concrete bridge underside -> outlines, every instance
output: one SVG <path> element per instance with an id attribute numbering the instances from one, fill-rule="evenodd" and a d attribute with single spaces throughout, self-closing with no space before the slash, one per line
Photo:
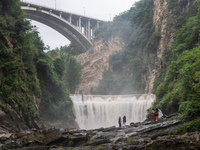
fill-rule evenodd
<path id="1" fill-rule="evenodd" d="M 92 45 L 92 41 L 94 37 L 94 30 L 99 28 L 100 22 L 99 20 L 93 20 L 89 18 L 82 16 L 74 15 L 70 13 L 63 12 L 55 10 L 52 11 L 52 9 L 38 6 L 36 5 L 31 6 L 30 4 L 21 2 L 21 6 L 22 10 L 26 13 L 28 19 L 34 20 L 44 24 L 54 29 L 71 41 L 72 44 L 75 45 L 80 48 L 84 51 L 87 51 Z M 64 16 L 69 16 L 67 17 L 62 17 Z"/>

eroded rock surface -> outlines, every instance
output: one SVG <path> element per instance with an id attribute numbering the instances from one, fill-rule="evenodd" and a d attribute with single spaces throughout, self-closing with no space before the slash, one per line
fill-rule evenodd
<path id="1" fill-rule="evenodd" d="M 103 39 L 98 39 L 93 42 L 93 44 L 92 49 L 88 51 L 77 56 L 77 60 L 81 63 L 81 69 L 82 67 L 81 76 L 82 80 L 76 92 L 76 93 L 80 93 L 89 94 L 94 90 L 96 89 L 99 83 L 99 82 L 102 78 L 103 73 L 104 69 L 108 69 L 109 67 L 109 61 L 108 63 L 109 56 L 118 51 L 119 51 L 123 50 L 124 44 L 122 41 L 123 41 L 119 36 L 115 36 L 106 41 L 101 40 Z"/>
<path id="2" fill-rule="evenodd" d="M 175 119 L 165 119 L 155 122 L 145 121 L 141 123 L 132 123 L 125 128 L 119 128 L 114 126 L 109 128 L 101 128 L 93 130 L 62 129 L 51 128 L 43 130 L 33 130 L 24 132 L 8 134 L 1 134 L 0 139 L 0 148 L 4 150 L 10 149 L 31 150 L 37 150 L 41 149 L 46 150 L 61 150 L 65 149 L 70 150 L 104 150 L 135 150 L 133 149 L 140 150 L 146 149 L 151 150 L 159 150 L 178 149 L 182 150 L 195 149 L 200 149 L 200 132 L 189 133 L 182 135 L 168 135 L 168 132 L 180 126 L 181 122 Z"/>

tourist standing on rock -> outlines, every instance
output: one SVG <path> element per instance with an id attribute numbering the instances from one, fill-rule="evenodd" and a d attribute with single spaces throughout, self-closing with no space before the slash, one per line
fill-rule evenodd
<path id="1" fill-rule="evenodd" d="M 126 116 L 124 116 L 123 119 L 123 127 L 126 128 Z"/>
<path id="2" fill-rule="evenodd" d="M 155 110 L 156 109 L 152 109 L 152 113 L 153 121 L 156 121 Z"/>
<path id="3" fill-rule="evenodd" d="M 120 116 L 118 120 L 119 126 L 120 129 L 121 127 L 121 118 Z"/>
<path id="4" fill-rule="evenodd" d="M 158 119 L 163 118 L 163 114 L 161 110 L 159 108 L 158 110 Z"/>

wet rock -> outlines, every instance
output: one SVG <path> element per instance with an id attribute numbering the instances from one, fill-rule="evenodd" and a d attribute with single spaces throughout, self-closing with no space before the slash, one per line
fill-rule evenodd
<path id="1" fill-rule="evenodd" d="M 86 143 L 85 145 L 87 145 L 96 146 L 102 144 L 109 143 L 111 142 L 107 139 L 105 139 L 101 138 L 103 139 L 98 139 L 92 140 Z"/>
<path id="2" fill-rule="evenodd" d="M 49 147 L 51 146 L 34 146 L 32 147 L 28 147 L 16 149 L 17 150 L 58 150 L 60 149 L 56 149 Z M 61 148 L 60 150 L 62 150 Z"/>
<path id="3" fill-rule="evenodd" d="M 21 148 L 23 147 L 23 144 L 21 142 L 12 140 L 9 140 L 5 142 L 2 147 L 4 148 L 2 149 L 8 149 Z"/>
<path id="4" fill-rule="evenodd" d="M 44 138 L 43 141 L 45 145 L 46 145 L 54 141 L 59 139 L 60 137 L 61 139 L 62 134 L 60 130 L 58 129 L 51 128 L 47 130 L 44 130 L 41 135 L 45 136 L 40 138 Z"/>
<path id="5" fill-rule="evenodd" d="M 3 145 L 2 142 L 1 144 L 0 142 L 0 149 Z"/>
<path id="6" fill-rule="evenodd" d="M 172 149 L 174 148 L 183 150 L 190 149 L 200 149 L 200 132 L 188 133 L 183 135 L 167 136 L 168 132 L 175 129 L 181 125 L 181 122 L 178 120 L 173 120 L 167 119 L 159 121 L 155 122 L 147 123 L 144 122 L 135 124 L 135 126 L 128 126 L 125 128 L 118 128 L 114 127 L 106 128 L 101 128 L 94 130 L 88 130 L 66 129 L 61 129 L 51 128 L 43 130 L 33 130 L 16 133 L 9 134 L 5 134 L 0 137 L 0 149 L 6 150 L 9 149 L 32 150 L 46 149 L 51 150 L 73 149 L 80 150 L 97 150 L 101 149 L 112 150 L 131 150 L 135 149 L 140 150 L 146 149 L 151 150 L 157 149 L 159 150 Z"/>
<path id="7" fill-rule="evenodd" d="M 130 126 L 133 127 L 139 127 L 134 123 L 130 123 Z"/>
<path id="8" fill-rule="evenodd" d="M 9 140 L 11 138 L 5 137 L 1 137 L 0 140 L 0 142 L 4 142 Z"/>
<path id="9" fill-rule="evenodd" d="M 188 150 L 192 150 L 196 149 L 196 150 L 200 149 L 200 140 L 199 142 L 200 133 L 198 132 L 194 132 L 196 133 L 187 133 L 183 135 L 174 135 L 170 136 L 158 137 L 158 139 L 147 145 L 147 148 L 152 148 L 150 149 L 157 148 L 158 150 L 169 149 L 173 149 Z"/>
<path id="10" fill-rule="evenodd" d="M 103 129 L 103 133 L 104 132 L 112 131 L 117 128 L 114 126 L 111 127 Z"/>

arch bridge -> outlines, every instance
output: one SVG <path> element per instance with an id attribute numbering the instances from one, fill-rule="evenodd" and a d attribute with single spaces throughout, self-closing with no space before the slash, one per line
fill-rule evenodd
<path id="1" fill-rule="evenodd" d="M 42 6 L 36 4 L 32 4 L 27 2 L 20 2 L 21 7 L 27 16 L 28 19 L 34 20 L 44 24 L 54 29 L 71 41 L 72 44 L 75 45 L 80 48 L 84 51 L 87 51 L 92 45 L 92 41 L 94 38 L 94 31 L 99 28 L 99 27 L 105 23 L 105 21 L 88 17 L 68 12 L 63 11 Z"/>

